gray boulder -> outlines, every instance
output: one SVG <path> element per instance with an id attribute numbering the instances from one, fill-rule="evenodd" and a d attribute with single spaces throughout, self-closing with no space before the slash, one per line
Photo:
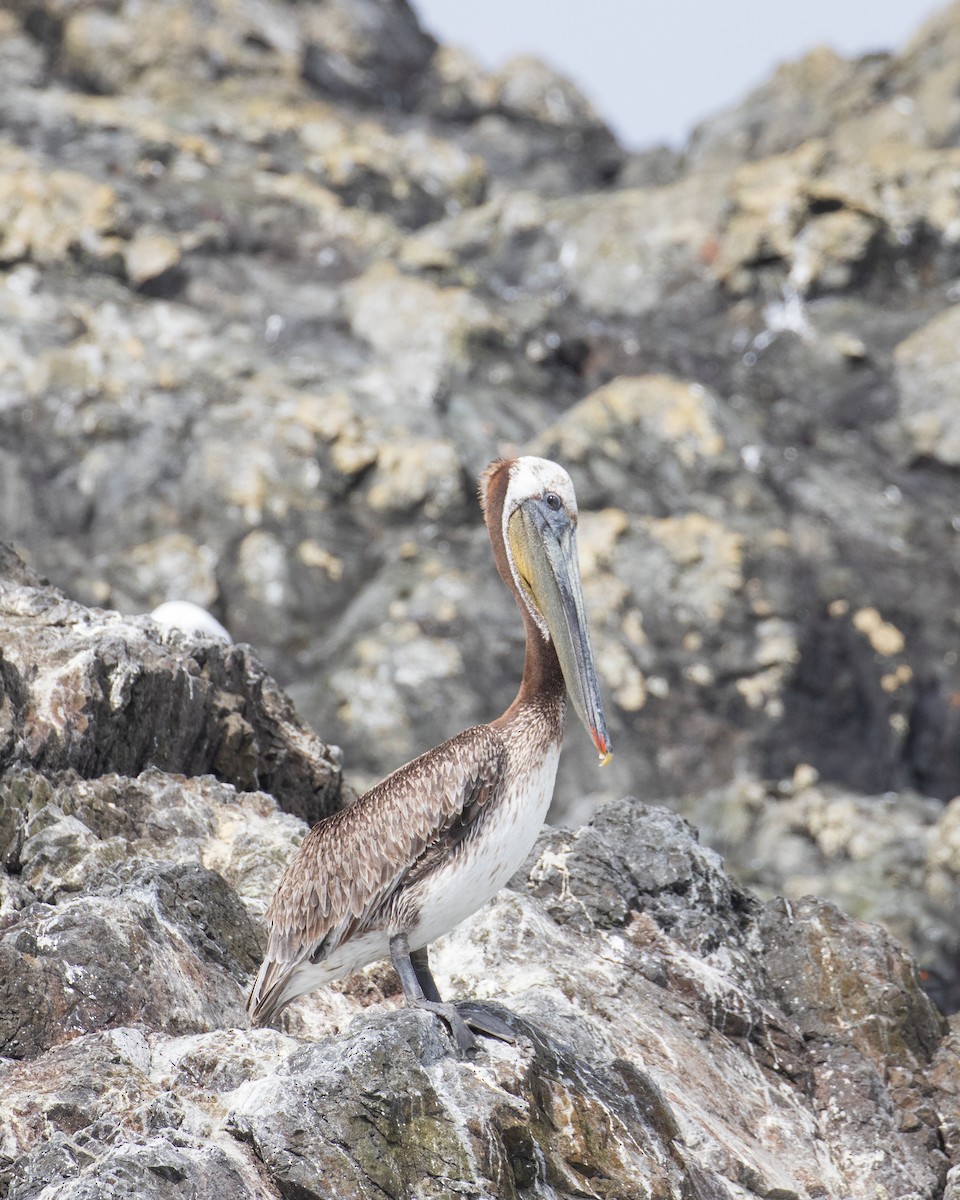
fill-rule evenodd
<path id="1" fill-rule="evenodd" d="M 115 612 L 87 609 L 33 578 L 5 546 L 6 573 L 0 578 L 0 772 L 29 765 L 49 774 L 70 771 L 91 779 L 114 771 L 133 776 L 149 766 L 186 774 L 211 773 L 248 791 L 261 785 L 281 796 L 287 809 L 313 821 L 338 806 L 340 783 L 339 757 L 300 722 L 291 705 L 247 646 L 228 646 L 210 637 L 193 638 L 162 629 L 148 618 L 125 618 Z"/>
<path id="2" fill-rule="evenodd" d="M 959 1083 L 952 1032 L 922 988 L 914 962 L 886 932 L 813 898 L 764 902 L 737 885 L 681 817 L 630 798 L 607 804 L 578 830 L 547 829 L 507 890 L 434 947 L 433 963 L 443 992 L 494 1004 L 515 1033 L 514 1044 L 484 1039 L 474 1057 L 458 1058 L 446 1028 L 432 1015 L 403 1009 L 394 972 L 381 962 L 299 1000 L 283 1014 L 284 1031 L 248 1028 L 244 1001 L 264 948 L 263 914 L 306 825 L 267 795 L 210 775 L 151 764 L 134 776 L 119 770 L 85 777 L 61 761 L 27 760 L 17 725 L 19 756 L 0 776 L 0 1185 L 8 1197 L 210 1196 L 447 1195 L 684 1197 L 905 1195 L 938 1198 L 958 1154 Z M 0 645 L 48 645 L 53 610 L 68 641 L 82 628 L 89 662 L 111 661 L 122 626 L 128 654 L 148 663 L 159 696 L 182 675 L 187 647 L 167 647 L 149 625 L 67 603 L 11 560 L 6 598 L 43 595 L 45 602 L 0 611 Z M 46 745 L 104 744 L 111 731 L 119 764 L 150 728 L 161 746 L 164 733 L 148 708 L 132 709 L 125 721 L 95 702 L 91 673 L 77 671 L 47 711 Z M 250 728 L 265 728 L 277 710 L 278 692 L 266 680 L 245 701 Z M 198 709 L 196 744 L 207 744 L 220 716 L 214 706 Z M 34 687 L 50 662 L 39 652 Z M 330 762 L 316 741 L 317 768 Z"/>

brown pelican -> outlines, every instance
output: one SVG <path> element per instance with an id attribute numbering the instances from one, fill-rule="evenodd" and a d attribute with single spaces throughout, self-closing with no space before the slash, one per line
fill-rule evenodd
<path id="1" fill-rule="evenodd" d="M 468 729 L 395 771 L 351 806 L 322 819 L 309 832 L 283 876 L 266 915 L 270 930 L 268 949 L 249 998 L 248 1009 L 255 1024 L 270 1021 L 293 999 L 389 954 L 398 973 L 407 1003 L 435 1012 L 448 1022 L 458 1046 L 465 1050 L 477 1044 L 468 1027 L 509 1040 L 510 1028 L 477 1003 L 443 1004 L 429 968 L 427 945 L 487 903 L 521 864 L 538 835 L 552 796 L 560 749 L 567 692 L 605 763 L 611 752 L 586 623 L 576 548 L 577 505 L 570 477 L 559 465 L 541 458 L 526 456 L 491 463 L 480 476 L 480 498 L 499 573 L 516 598 L 525 625 L 526 643 L 522 681 L 516 699 L 496 721 Z"/>

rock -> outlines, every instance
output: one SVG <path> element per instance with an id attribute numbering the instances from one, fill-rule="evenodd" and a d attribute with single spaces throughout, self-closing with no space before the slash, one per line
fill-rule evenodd
<path id="1" fill-rule="evenodd" d="M 602 131 L 603 125 L 592 107 L 573 82 L 560 75 L 538 59 L 528 56 L 518 56 L 508 61 L 492 78 L 494 106 L 513 114 L 554 126 Z"/>
<path id="2" fill-rule="evenodd" d="M 44 922 L 30 971 L 47 964 L 45 1003 L 21 1023 L 0 1088 L 4 1185 L 11 1196 L 28 1196 L 40 1179 L 73 1194 L 119 1195 L 132 1178 L 150 1195 L 164 1183 L 190 1183 L 200 1197 L 228 1185 L 233 1195 L 256 1195 L 264 1176 L 281 1192 L 416 1195 L 426 1177 L 438 1193 L 469 1189 L 481 1196 L 574 1192 L 605 1178 L 616 1195 L 856 1195 L 911 1186 L 918 1196 L 938 1196 L 948 1164 L 939 1147 L 937 1105 L 948 1114 L 958 1082 L 943 1023 L 919 987 L 909 959 L 880 931 L 817 902 L 763 905 L 729 881 L 718 858 L 673 814 L 628 800 L 604 808 L 587 828 L 546 833 L 507 893 L 438 946 L 437 975 L 450 992 L 497 999 L 518 1037 L 515 1045 L 486 1040 L 475 1060 L 457 1060 L 443 1026 L 429 1013 L 387 1011 L 382 994 L 393 989 L 378 966 L 292 1007 L 288 1023 L 314 1028 L 312 1038 L 215 1024 L 239 1021 L 240 982 L 252 973 L 250 922 L 225 878 L 199 866 L 208 832 L 238 801 L 263 821 L 259 837 L 277 839 L 269 806 L 208 781 L 170 788 L 157 775 L 108 784 L 130 807 L 105 804 L 104 785 L 76 784 L 62 796 L 98 838 L 120 828 L 135 858 L 104 870 L 84 891 L 49 908 L 34 903 L 2 936 L 26 942 Z M 133 920 L 140 934 L 85 968 L 83 929 L 103 940 Z M 138 957 L 142 1006 L 127 1009 L 129 956 L 158 936 L 165 940 L 165 961 Z M 69 1032 L 59 1023 L 66 965 L 89 974 Z M 96 1012 L 99 979 L 114 981 L 114 1009 Z M 32 976 L 7 975 L 14 1013 Z M 203 997 L 204 1010 L 185 1008 L 188 987 Z M 249 892 L 250 857 L 233 876 Z M 270 888 L 256 885 L 258 914 Z"/>
<path id="3" fill-rule="evenodd" d="M 726 197 L 710 182 L 683 180 L 662 188 L 618 191 L 602 198 L 574 198 L 556 203 L 551 224 L 557 248 L 558 284 L 566 286 L 584 309 L 602 317 L 644 317 L 661 304 L 679 301 L 685 292 L 695 292 L 708 276 L 700 247 L 712 237 Z"/>
<path id="4" fill-rule="evenodd" d="M 618 377 L 576 404 L 540 437 L 537 450 L 580 467 L 592 485 L 586 496 L 614 494 L 626 485 L 626 473 L 642 466 L 644 482 L 659 496 L 669 495 L 675 503 L 691 482 L 690 474 L 694 468 L 709 467 L 725 447 L 716 421 L 717 399 L 701 387 L 666 376 L 645 376 L 637 378 Z M 593 452 L 598 443 L 605 449 L 600 461 Z M 604 472 L 601 478 L 592 477 L 598 468 Z"/>
<path id="5" fill-rule="evenodd" d="M 117 1020 L 136 1023 L 137 971 L 171 956 L 193 974 L 153 1008 L 200 1038 L 184 1062 L 218 1056 L 218 1022 L 239 1019 L 241 947 L 218 963 L 163 908 L 173 866 L 215 872 L 176 883 L 231 923 L 226 886 L 259 918 L 302 825 L 275 825 L 271 798 L 310 820 L 348 798 L 335 755 L 309 728 L 343 745 L 347 780 L 363 785 L 512 701 L 523 651 L 515 607 L 494 572 L 474 496 L 476 473 L 496 454 L 547 452 L 568 463 L 578 491 L 585 588 L 616 757 L 601 775 L 587 741 L 571 726 L 552 817 L 575 825 L 629 791 L 689 812 L 765 902 L 817 892 L 858 918 L 878 919 L 918 955 L 930 991 L 946 1010 L 957 1005 L 955 798 L 960 789 L 956 454 L 950 353 L 959 268 L 960 7 L 944 8 L 903 49 L 850 61 L 822 49 L 780 69 L 736 109 L 704 123 L 683 151 L 625 154 L 571 82 L 527 59 L 488 71 L 422 32 L 410 7 L 376 0 L 146 5 L 23 0 L 0 20 L 0 502 L 13 552 L 0 547 L 2 938 L 43 938 L 43 920 L 100 921 L 124 971 Z M 596 831 L 572 915 L 591 947 L 588 991 L 606 996 L 602 969 L 634 970 L 594 1033 L 578 1022 L 584 957 L 562 941 L 565 833 L 533 876 L 542 893 L 514 898 L 450 944 L 485 965 L 455 987 L 499 991 L 558 1055 L 587 1054 L 593 1091 L 617 1086 L 609 1061 L 618 1054 L 658 1085 L 687 1143 L 679 1159 L 667 1153 L 667 1118 L 621 1115 L 677 1187 L 792 1195 L 938 1192 L 941 1168 L 920 1144 L 937 1122 L 897 1091 L 927 1051 L 929 1027 L 895 951 L 816 905 L 763 916 L 698 853 L 676 862 L 683 829 L 648 815 L 659 850 L 631 851 L 655 879 L 660 856 L 678 874 L 652 899 Z M 214 1100 L 151 1173 L 149 1121 L 110 1150 L 86 1148 L 66 1122 L 27 1154 L 16 1187 L 27 1196 L 47 1177 L 89 1195 L 130 1171 L 137 1185 L 254 1194 L 266 1186 Z M 87 1009 L 54 952 L 34 954 L 25 975 L 81 1041 L 101 1036 L 108 982 L 99 976 Z M 321 1043 L 394 986 L 381 967 L 299 1007 L 289 1028 Z M 699 1031 L 672 1053 L 607 1027 L 647 984 Z M 925 1042 L 855 1040 L 827 1008 L 824 978 L 864 1004 L 893 1005 L 885 1029 L 914 1020 Z M 172 598 L 199 602 L 231 631 L 235 646 L 160 630 L 141 614 Z M 482 1127 L 521 1192 L 546 1187 L 532 1144 L 498 1115 Z M 869 988 L 819 972 L 798 1011 L 780 974 L 850 946 Z M 238 1032 L 224 1093 L 248 1083 L 259 1052 L 277 1074 L 294 1047 Z M 887 1165 L 860 1163 L 844 1118 L 811 1150 L 810 1130 L 828 1127 L 831 1098 L 857 1112 L 875 1096 L 863 1126 Z M 771 1119 L 766 1076 L 743 1075 L 734 1028 L 788 1095 Z M 955 1157 L 947 1039 L 934 1055 L 948 1153 Z M 21 996 L 22 1047 L 65 1052 Z M 711 887 L 740 917 L 700 921 L 682 907 L 685 888 L 712 914 Z M 429 1072 L 431 1033 L 412 1018 L 410 1072 Z M 641 965 L 609 941 L 636 927 L 646 939 Z M 554 1191 L 571 1190 L 577 1150 L 551 1166 Z M 122 875 L 128 849 L 152 864 L 149 886 Z M 559 1130 L 565 1082 L 540 1073 Z M 246 1107 L 250 1133 L 281 1163 L 279 1144 Z M 506 1092 L 475 1097 L 481 1112 L 515 1112 Z M 506 990 L 509 923 L 517 925 L 516 987 Z M 555 973 L 529 978 L 542 945 L 556 950 Z M 207 1177 L 199 1148 L 212 1128 L 219 1167 Z M 122 920 L 125 902 L 153 931 L 145 941 Z M 666 1017 L 650 1003 L 639 1027 L 662 1033 Z M 513 1058 L 517 1095 L 537 1094 Z M 627 1190 L 627 1151 L 608 1163 Z M 742 1116 L 712 1133 L 717 1107 Z"/>
<path id="6" fill-rule="evenodd" d="M 955 800 L 945 808 L 940 803 L 909 792 L 867 797 L 816 781 L 816 772 L 807 766 L 775 787 L 748 777 L 724 788 L 678 798 L 671 803 L 702 830 L 703 836 L 723 854 L 731 872 L 767 899 L 783 894 L 791 903 L 811 894 L 828 899 L 857 918 L 880 922 L 917 956 L 929 990 L 945 1012 L 956 1011 L 960 995 L 956 964 L 960 950 L 956 933 L 960 916 L 960 867 L 956 831 L 960 807 Z"/>
<path id="7" fill-rule="evenodd" d="M 133 286 L 139 289 L 148 284 L 156 285 L 163 276 L 169 276 L 179 265 L 181 258 L 180 248 L 176 241 L 163 235 L 144 231 L 137 234 L 125 248 L 124 259 L 127 276 Z"/>
<path id="8" fill-rule="evenodd" d="M 687 149 L 688 160 L 700 169 L 792 151 L 803 143 L 829 134 L 847 152 L 854 154 L 858 145 L 889 143 L 901 146 L 950 146 L 960 117 L 952 87 L 956 72 L 957 5 L 947 3 L 920 28 L 901 54 L 872 53 L 850 62 L 826 47 L 817 47 L 795 62 L 786 63 L 739 105 L 699 124 Z"/>
<path id="9" fill-rule="evenodd" d="M 896 350 L 896 369 L 901 398 L 899 421 L 911 453 L 915 456 L 926 456 L 951 467 L 960 466 L 960 420 L 956 404 L 957 390 L 960 385 L 954 352 L 960 332 L 960 310 L 950 308 L 899 344 Z"/>
<path id="10" fill-rule="evenodd" d="M 687 153 L 700 169 L 727 164 L 731 161 L 761 159 L 792 150 L 813 138 L 820 137 L 830 131 L 832 122 L 849 117 L 860 106 L 874 101 L 889 60 L 886 55 L 877 55 L 858 63 L 846 60 L 828 47 L 815 48 L 798 60 L 778 67 L 771 78 L 754 91 L 739 106 L 703 122 L 693 131 Z"/>
<path id="11" fill-rule="evenodd" d="M 120 92 L 134 80 L 139 49 L 129 23 L 108 11 L 93 9 L 78 12 L 68 18 L 63 27 L 60 55 L 71 75 L 80 86 L 95 93 L 108 94 Z"/>
<path id="12" fill-rule="evenodd" d="M 960 1097 L 954 1072 L 958 1048 L 958 1035 L 960 1031 L 960 1019 L 954 1014 L 949 1023 L 949 1032 L 942 1042 L 934 1058 L 930 1075 L 931 1080 L 938 1089 L 938 1103 L 945 1151 L 952 1162 L 956 1160 L 960 1143 Z M 953 1166 L 948 1173 L 945 1198 L 950 1196 L 952 1188 L 954 1193 L 960 1180 L 957 1167 Z"/>
<path id="13" fill-rule="evenodd" d="M 108 244 L 103 237 L 113 232 L 119 220 L 116 194 L 111 187 L 73 170 L 48 171 L 27 153 L 13 145 L 7 144 L 0 148 L 0 263 L 7 265 L 26 259 L 46 264 L 62 260 L 72 253 L 84 252 L 92 258 L 105 254 Z"/>
<path id="14" fill-rule="evenodd" d="M 401 275 L 395 268 L 380 263 L 349 286 L 345 297 L 353 331 L 392 364 L 391 376 L 396 389 L 395 402 L 427 407 L 451 389 L 469 360 L 470 340 L 494 334 L 497 326 L 491 314 L 471 293 L 461 288 L 437 288 L 426 281 Z"/>
<path id="15" fill-rule="evenodd" d="M 302 69 L 304 79 L 326 96 L 358 103 L 409 107 L 415 103 L 423 87 L 423 76 L 436 48 L 435 40 L 422 30 L 407 0 L 363 0 L 359 3 L 335 0 L 309 17 Z"/>
<path id="16" fill-rule="evenodd" d="M 28 1197 L 56 1182 L 59 1192 L 74 1197 L 96 1195 L 119 1197 L 135 1189 L 137 1195 L 164 1198 L 187 1184 L 199 1198 L 225 1194 L 250 1198 L 262 1193 L 257 1170 L 230 1137 L 216 1129 L 202 1106 L 202 1092 L 189 1082 L 191 1066 L 205 1061 L 205 1052 L 232 1053 L 231 1035 L 218 1034 L 169 1039 L 162 1050 L 139 1030 L 120 1028 L 79 1038 L 31 1062 L 7 1065 L 2 1103 L 6 1114 L 14 1119 L 21 1135 L 36 1120 L 48 1123 L 50 1135 L 41 1140 L 34 1151 L 11 1163 L 7 1156 L 3 1170 L 9 1196 Z M 176 1095 L 171 1085 L 179 1074 L 182 1094 Z M 261 1051 L 269 1054 L 269 1039 L 260 1039 Z M 7 1140 L 4 1154 L 16 1148 Z"/>
<path id="17" fill-rule="evenodd" d="M 395 135 L 368 123 L 351 123 L 335 117 L 329 110 L 322 109 L 297 127 L 311 176 L 321 181 L 332 193 L 360 209 L 387 212 L 403 227 L 417 228 L 449 213 L 477 204 L 485 196 L 488 180 L 483 160 L 450 143 L 415 129 Z M 292 119 L 287 113 L 282 130 L 287 133 Z"/>
<path id="18" fill-rule="evenodd" d="M 85 609 L 48 587 L 4 583 L 0 588 L 0 621 L 3 631 L 0 722 L 0 767 L 35 766 L 49 773 L 72 770 L 89 779 L 115 770 L 134 775 L 148 766 L 191 774 L 213 773 L 248 790 L 262 783 L 276 790 L 290 810 L 313 819 L 337 807 L 341 778 L 336 756 L 299 722 L 288 702 L 248 649 L 211 640 L 184 642 L 175 633 L 164 637 L 148 619 L 122 618 L 119 614 Z"/>
<path id="19" fill-rule="evenodd" d="M 486 1071 L 466 1073 L 451 1062 L 444 1034 L 421 1014 L 407 1013 L 371 1020 L 351 1037 L 305 1049 L 288 1059 L 282 1072 L 237 1090 L 228 1125 L 237 1137 L 250 1144 L 282 1191 L 319 1197 L 324 1182 L 334 1179 L 356 1196 L 410 1195 L 423 1178 L 452 1195 L 467 1188 L 481 1195 L 517 1196 L 530 1187 L 538 1196 L 556 1188 L 574 1193 L 599 1175 L 624 1198 L 697 1189 L 699 1175 L 673 1143 L 677 1130 L 668 1106 L 652 1081 L 618 1061 L 591 1069 L 566 1047 L 522 1021 L 517 1026 L 525 1045 L 521 1052 L 492 1053 Z M 374 1095 L 362 1081 L 373 1074 L 380 1082 Z"/>
<path id="20" fill-rule="evenodd" d="M 0 850 L 6 868 L 34 898 L 52 905 L 74 893 L 84 891 L 93 880 L 109 876 L 111 888 L 116 883 L 110 872 L 132 854 L 137 858 L 157 856 L 164 865 L 190 866 L 199 863 L 225 880 L 259 917 L 265 910 L 282 870 L 306 828 L 296 816 L 278 816 L 276 800 L 260 792 L 241 792 L 208 776 L 190 779 L 150 769 L 134 779 L 109 774 L 92 781 L 72 779 L 52 781 L 30 768 L 6 771 L 2 785 L 2 818 Z"/>
<path id="21" fill-rule="evenodd" d="M 164 596 L 162 604 L 168 602 L 168 591 L 171 581 L 176 580 L 178 597 L 201 608 L 213 605 L 218 598 L 218 587 L 210 554 L 185 534 L 171 533 L 134 547 L 129 552 L 130 574 L 139 586 L 147 585 L 153 597 Z M 151 614 L 156 619 L 155 609 Z"/>
<path id="22" fill-rule="evenodd" d="M 26 33 L 14 12 L 5 12 L 0 20 L 0 54 L 3 60 L 3 78 L 9 81 L 10 85 L 17 88 L 38 86 L 43 72 L 43 53 L 35 40 Z"/>
<path id="23" fill-rule="evenodd" d="M 911 132 L 918 127 L 926 132 L 931 144 L 944 146 L 952 144 L 960 113 L 951 85 L 957 41 L 957 3 L 948 3 L 929 17 L 908 44 L 899 76 L 900 92 L 913 100 L 913 106 L 905 106 L 913 119 Z"/>
<path id="24" fill-rule="evenodd" d="M 0 1037 L 4 1056 L 30 1058 L 69 1037 L 134 1022 L 175 1035 L 242 1023 L 248 978 L 258 967 L 263 945 L 248 910 L 261 917 L 290 853 L 306 828 L 294 818 L 278 818 L 275 801 L 261 794 L 241 794 L 211 778 L 187 779 L 152 770 L 135 780 L 114 775 L 91 781 L 53 782 L 32 769 L 8 769 L 0 786 L 0 851 L 7 871 L 20 881 L 22 893 L 8 909 L 0 939 L 0 956 L 8 963 Z"/>
<path id="25" fill-rule="evenodd" d="M 234 1024 L 242 1020 L 245 996 L 235 976 L 239 968 L 241 979 L 258 965 L 259 945 L 251 923 L 238 899 L 219 876 L 198 866 L 177 866 L 155 874 L 150 868 L 126 872 L 128 880 L 111 888 L 109 872 L 101 885 L 106 892 L 64 901 L 52 908 L 40 903 L 30 906 L 2 936 L 0 951 L 5 981 L 0 1049 L 6 1057 L 33 1057 L 72 1033 L 135 1021 L 176 1034 Z M 169 930 L 171 918 L 184 922 L 188 941 Z M 199 970 L 199 959 L 209 960 L 211 969 Z M 240 959 L 234 947 L 243 946 Z"/>

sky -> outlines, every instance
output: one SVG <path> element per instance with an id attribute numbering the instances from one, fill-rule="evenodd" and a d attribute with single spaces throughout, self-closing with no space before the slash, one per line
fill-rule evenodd
<path id="1" fill-rule="evenodd" d="M 482 65 L 493 69 L 518 53 L 534 53 L 573 79 L 626 145 L 636 149 L 664 142 L 679 147 L 696 122 L 734 104 L 769 75 L 778 63 L 797 58 L 816 45 L 827 45 L 847 56 L 902 47 L 925 20 L 947 3 L 928 0 L 808 0 L 783 5 L 771 0 L 482 0 L 412 0 L 424 26 L 441 41 L 466 48 Z"/>

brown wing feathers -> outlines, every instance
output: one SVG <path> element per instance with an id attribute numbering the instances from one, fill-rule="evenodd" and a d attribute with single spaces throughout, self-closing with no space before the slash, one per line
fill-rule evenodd
<path id="1" fill-rule="evenodd" d="M 266 915 L 272 931 L 266 956 L 279 968 L 310 958 L 318 961 L 348 937 L 371 926 L 396 888 L 414 876 L 421 877 L 469 833 L 494 791 L 501 772 L 504 752 L 499 736 L 487 726 L 477 726 L 461 734 L 396 771 L 350 807 L 326 818 L 311 829 L 284 875 Z"/>

